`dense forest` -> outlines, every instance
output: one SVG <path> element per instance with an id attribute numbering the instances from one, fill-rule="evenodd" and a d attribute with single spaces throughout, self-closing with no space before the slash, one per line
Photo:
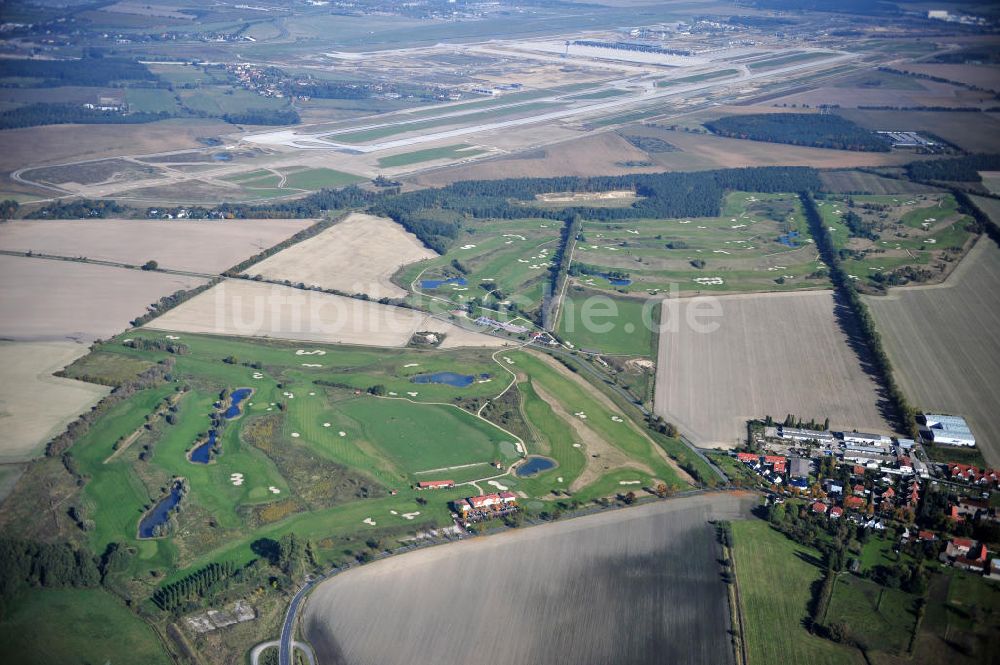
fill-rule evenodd
<path id="1" fill-rule="evenodd" d="M 911 179 L 925 181 L 933 180 L 942 181 L 969 182 L 981 182 L 980 171 L 993 171 L 1000 170 L 1000 155 L 994 154 L 977 154 L 954 158 L 913 162 L 907 165 L 907 174 Z"/>
<path id="2" fill-rule="evenodd" d="M 0 130 L 22 128 L 43 125 L 68 124 L 135 124 L 152 122 L 169 118 L 171 114 L 165 112 L 153 113 L 136 113 L 124 114 L 118 111 L 107 111 L 86 108 L 79 104 L 63 103 L 34 103 L 0 112 Z"/>
<path id="3" fill-rule="evenodd" d="M 101 87 L 124 81 L 156 81 L 157 77 L 144 65 L 134 60 L 110 57 L 97 57 L 91 56 L 76 60 L 4 59 L 3 78 L 8 80 L 3 87 L 20 87 L 20 83 L 9 79 L 29 79 L 23 83 L 32 87 L 54 87 L 68 85 Z"/>
<path id="4" fill-rule="evenodd" d="M 715 134 L 727 137 L 823 148 L 860 151 L 889 152 L 891 145 L 886 139 L 840 116 L 829 114 L 777 113 L 726 116 L 703 124 Z"/>
<path id="5" fill-rule="evenodd" d="M 233 124 L 268 125 L 284 125 L 297 124 L 301 121 L 298 113 L 293 109 L 276 110 L 274 109 L 249 109 L 238 113 L 228 113 L 223 115 L 222 119 L 226 122 Z"/>

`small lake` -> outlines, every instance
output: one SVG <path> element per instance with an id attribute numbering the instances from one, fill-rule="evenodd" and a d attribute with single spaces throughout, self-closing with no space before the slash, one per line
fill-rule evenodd
<path id="1" fill-rule="evenodd" d="M 529 456 L 524 463 L 518 466 L 515 473 L 519 477 L 531 477 L 555 467 L 557 462 L 549 458 L 540 456 Z"/>
<path id="2" fill-rule="evenodd" d="M 208 440 L 193 449 L 189 455 L 189 460 L 194 463 L 205 464 L 209 463 L 211 459 L 211 449 L 215 446 L 216 438 L 216 432 L 214 429 L 209 431 Z"/>
<path id="3" fill-rule="evenodd" d="M 798 247 L 799 243 L 798 239 L 799 233 L 798 231 L 793 231 L 779 235 L 778 240 L 779 243 L 789 247 Z"/>
<path id="4" fill-rule="evenodd" d="M 623 278 L 613 277 L 608 273 L 598 273 L 598 276 L 603 278 L 607 280 L 611 285 L 616 286 L 627 286 L 632 284 L 632 280 L 627 278 Z"/>
<path id="5" fill-rule="evenodd" d="M 169 494 L 158 502 L 141 520 L 139 526 L 139 538 L 152 538 L 156 537 L 154 532 L 156 527 L 168 522 L 170 513 L 180 501 L 182 496 L 180 482 L 173 485 Z"/>
<path id="6" fill-rule="evenodd" d="M 232 392 L 231 397 L 231 404 L 224 414 L 223 414 L 226 419 L 233 419 L 241 414 L 241 410 L 239 406 L 240 402 L 242 401 L 252 394 L 252 389 L 248 388 L 241 388 Z"/>
<path id="7" fill-rule="evenodd" d="M 461 276 L 448 279 L 426 279 L 421 281 L 421 288 L 431 289 L 435 289 L 447 284 L 451 284 L 459 286 L 467 286 L 467 280 Z"/>
<path id="8" fill-rule="evenodd" d="M 411 378 L 411 382 L 421 384 L 428 384 L 430 383 L 443 384 L 455 387 L 468 387 L 477 378 L 473 375 L 467 375 L 450 372 L 437 372 L 439 373 L 417 375 Z M 479 376 L 484 379 L 489 376 L 484 374 Z"/>

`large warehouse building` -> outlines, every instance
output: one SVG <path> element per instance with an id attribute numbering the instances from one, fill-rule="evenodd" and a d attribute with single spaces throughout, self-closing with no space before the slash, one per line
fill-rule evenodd
<path id="1" fill-rule="evenodd" d="M 976 445 L 976 440 L 964 418 L 957 416 L 953 416 L 937 414 L 924 414 L 926 428 L 935 443 L 972 447 Z"/>

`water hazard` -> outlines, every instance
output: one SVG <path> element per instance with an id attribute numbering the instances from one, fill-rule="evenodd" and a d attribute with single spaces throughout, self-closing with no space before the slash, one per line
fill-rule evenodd
<path id="1" fill-rule="evenodd" d="M 158 502 L 141 520 L 139 526 L 139 538 L 152 538 L 163 535 L 157 527 L 165 527 L 173 510 L 179 503 L 183 495 L 181 481 L 174 483 L 169 494 Z"/>
<path id="2" fill-rule="evenodd" d="M 557 462 L 549 458 L 540 456 L 529 456 L 524 463 L 518 466 L 515 473 L 519 477 L 531 477 L 555 467 Z"/>

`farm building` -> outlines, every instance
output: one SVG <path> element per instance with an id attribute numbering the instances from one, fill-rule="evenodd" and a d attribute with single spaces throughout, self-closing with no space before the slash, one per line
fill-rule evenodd
<path id="1" fill-rule="evenodd" d="M 808 477 L 811 471 L 811 463 L 808 458 L 798 457 L 792 457 L 790 460 L 790 474 L 793 478 L 797 477 L 802 478 Z"/>
<path id="2" fill-rule="evenodd" d="M 834 439 L 833 434 L 828 431 L 824 431 L 794 428 L 788 427 L 778 427 L 778 436 L 783 439 L 789 439 L 797 441 L 815 441 L 821 443 L 832 443 Z"/>
<path id="3" fill-rule="evenodd" d="M 924 414 L 925 424 L 931 439 L 936 443 L 972 447 L 976 446 L 976 440 L 964 418 L 957 416 L 952 416 L 937 414 Z"/>
<path id="4" fill-rule="evenodd" d="M 423 481 L 417 483 L 417 489 L 441 489 L 454 487 L 456 483 L 452 480 L 436 480 L 432 481 Z"/>
<path id="5" fill-rule="evenodd" d="M 852 444 L 864 446 L 884 446 L 891 443 L 891 439 L 885 435 L 859 432 L 843 432 L 842 435 L 845 444 Z"/>

